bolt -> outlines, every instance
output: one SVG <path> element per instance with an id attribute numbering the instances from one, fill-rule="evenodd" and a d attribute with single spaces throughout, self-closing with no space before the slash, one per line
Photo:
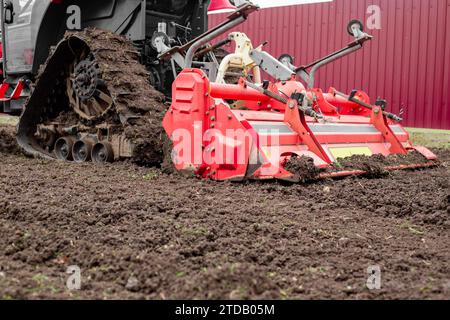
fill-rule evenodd
<path id="1" fill-rule="evenodd" d="M 206 116 L 209 116 L 210 112 L 208 110 L 206 113 Z"/>
<path id="2" fill-rule="evenodd" d="M 211 117 L 211 121 L 215 121 L 217 119 L 214 117 L 215 116 Z"/>
<path id="3" fill-rule="evenodd" d="M 228 115 L 228 119 L 231 120 L 232 118 L 232 116 L 230 115 Z"/>
<path id="4" fill-rule="evenodd" d="M 215 124 L 211 124 L 210 128 L 211 126 L 211 128 L 215 128 Z"/>

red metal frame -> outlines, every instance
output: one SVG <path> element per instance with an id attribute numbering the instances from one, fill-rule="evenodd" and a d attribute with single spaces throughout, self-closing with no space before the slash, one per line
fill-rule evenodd
<path id="1" fill-rule="evenodd" d="M 390 143 L 389 151 L 393 154 L 401 154 L 406 155 L 409 153 L 393 132 L 391 128 L 389 127 L 387 119 L 385 115 L 384 116 L 380 107 L 374 107 L 371 116 L 371 120 L 377 130 L 381 133 L 386 142 Z"/>
<path id="2" fill-rule="evenodd" d="M 325 94 L 319 89 L 305 90 L 302 84 L 294 79 L 286 82 L 271 83 L 267 89 L 275 94 L 289 97 L 294 93 L 302 90 L 310 100 L 314 101 L 313 108 L 325 117 L 322 121 L 306 116 L 299 108 L 296 100 L 288 99 L 288 103 L 283 103 L 245 85 L 243 79 L 236 85 L 211 83 L 204 73 L 198 69 L 188 69 L 181 72 L 173 86 L 173 102 L 162 124 L 174 143 L 174 157 L 178 170 L 194 170 L 200 177 L 217 180 L 270 179 L 292 180 L 294 175 L 284 168 L 286 161 L 294 155 L 311 157 L 317 167 L 328 167 L 336 160 L 333 155 L 336 150 L 358 150 L 363 149 L 374 154 L 408 154 L 409 150 L 415 149 L 431 161 L 437 157 L 430 151 L 422 147 L 413 147 L 406 132 L 401 125 L 388 120 L 379 106 L 372 106 L 371 110 L 337 96 L 333 88 Z M 363 174 L 358 170 L 320 175 L 321 178 Z M 387 168 L 393 170 L 407 169 L 430 166 L 432 162 L 416 165 Z M 238 100 L 243 107 L 234 110 L 226 100 Z M 363 92 L 357 92 L 358 100 L 370 103 L 369 97 Z"/>
<path id="3" fill-rule="evenodd" d="M 6 97 L 7 92 L 10 88 L 10 84 L 5 82 L 0 85 L 0 102 L 6 102 L 19 99 L 23 90 L 24 86 L 23 80 L 19 80 L 11 96 L 10 97 Z"/>
<path id="4" fill-rule="evenodd" d="M 321 145 L 316 138 L 314 134 L 308 126 L 306 122 L 304 114 L 301 112 L 299 112 L 298 106 L 296 101 L 291 100 L 288 102 L 288 106 L 285 110 L 285 115 L 284 122 L 288 124 L 294 131 L 298 135 L 299 143 L 307 146 L 308 150 L 314 153 L 324 161 L 331 164 L 331 160 Z"/>

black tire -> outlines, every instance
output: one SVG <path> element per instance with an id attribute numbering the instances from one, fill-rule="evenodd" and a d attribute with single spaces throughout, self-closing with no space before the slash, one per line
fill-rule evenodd
<path id="1" fill-rule="evenodd" d="M 363 31 L 364 33 L 364 26 L 362 22 L 359 20 L 355 19 L 350 21 L 347 27 L 347 33 L 348 31 L 349 35 L 354 36 L 353 29 L 352 27 L 356 24 L 358 25 L 362 33 Z"/>
<path id="2" fill-rule="evenodd" d="M 57 159 L 65 161 L 72 161 L 73 159 L 72 151 L 74 143 L 75 143 L 75 138 L 71 137 L 64 137 L 59 139 L 58 139 L 55 144 L 55 154 Z"/>
<path id="3" fill-rule="evenodd" d="M 110 163 L 114 162 L 114 152 L 112 147 L 110 143 L 106 141 L 102 141 L 102 142 L 95 144 L 93 148 L 92 149 L 91 157 L 93 162 L 96 163 Z"/>
<path id="4" fill-rule="evenodd" d="M 92 145 L 91 141 L 79 140 L 78 141 L 74 143 L 72 150 L 72 155 L 74 162 L 78 163 L 89 162 L 91 159 Z"/>
<path id="5" fill-rule="evenodd" d="M 290 64 L 294 65 L 294 59 L 291 55 L 287 54 L 282 54 L 278 59 L 279 61 L 283 63 L 283 60 L 288 60 Z"/>

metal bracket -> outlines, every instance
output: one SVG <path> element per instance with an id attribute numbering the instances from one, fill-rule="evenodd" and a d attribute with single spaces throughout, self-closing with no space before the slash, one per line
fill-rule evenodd
<path id="1" fill-rule="evenodd" d="M 387 120 L 386 116 L 382 111 L 381 107 L 375 107 L 372 109 L 371 122 L 375 127 L 383 136 L 384 140 L 390 144 L 390 151 L 394 154 L 401 154 L 406 155 L 409 153 L 399 140 L 390 127 Z"/>
<path id="2" fill-rule="evenodd" d="M 364 43 L 373 39 L 373 37 L 364 32 L 357 23 L 351 30 L 355 40 L 343 48 L 326 56 L 307 65 L 301 66 L 295 69 L 295 73 L 303 80 L 307 83 L 309 89 L 314 88 L 315 84 L 315 76 L 318 70 L 322 67 L 330 63 L 354 52 L 362 48 Z M 308 68 L 310 71 L 308 72 Z"/>
<path id="3" fill-rule="evenodd" d="M 217 75 L 216 83 L 223 83 L 225 80 L 225 76 L 227 72 L 230 68 L 234 68 L 242 70 L 244 75 L 247 76 L 252 70 L 254 77 L 254 82 L 259 83 L 261 82 L 261 75 L 259 65 L 258 67 L 251 55 L 252 50 L 254 49 L 251 41 L 246 34 L 239 32 L 232 32 L 228 37 L 231 41 L 235 42 L 235 52 L 224 57 L 224 58 L 220 64 L 219 69 Z"/>
<path id="4" fill-rule="evenodd" d="M 284 64 L 266 52 L 265 51 L 251 50 L 250 55 L 257 65 L 259 65 L 261 69 L 270 75 L 278 80 L 282 81 L 286 81 L 290 80 L 296 74 Z"/>
<path id="5" fill-rule="evenodd" d="M 325 151 L 322 146 L 317 140 L 314 134 L 308 126 L 305 119 L 305 115 L 299 110 L 299 106 L 296 100 L 291 99 L 287 103 L 288 107 L 286 108 L 284 118 L 284 122 L 288 124 L 297 134 L 301 142 L 308 146 L 308 150 L 314 153 L 324 161 L 328 163 L 332 163 L 329 157 Z"/>
<path id="6" fill-rule="evenodd" d="M 198 50 L 210 41 L 232 29 L 234 27 L 244 22 L 250 14 L 260 9 L 259 7 L 250 3 L 248 3 L 240 7 L 239 7 L 237 11 L 228 16 L 226 21 L 187 43 L 182 46 L 177 46 L 165 51 L 158 56 L 159 59 L 164 60 L 169 60 L 177 52 L 185 56 L 185 67 L 187 68 L 191 67 L 194 57 Z"/>

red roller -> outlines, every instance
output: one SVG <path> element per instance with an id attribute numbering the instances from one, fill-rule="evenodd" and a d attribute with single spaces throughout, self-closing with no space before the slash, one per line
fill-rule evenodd
<path id="1" fill-rule="evenodd" d="M 210 88 L 210 93 L 211 97 L 216 98 L 226 99 L 233 100 L 240 100 L 259 101 L 264 102 L 270 100 L 270 97 L 263 94 L 254 89 L 241 85 L 221 84 L 211 83 Z"/>

